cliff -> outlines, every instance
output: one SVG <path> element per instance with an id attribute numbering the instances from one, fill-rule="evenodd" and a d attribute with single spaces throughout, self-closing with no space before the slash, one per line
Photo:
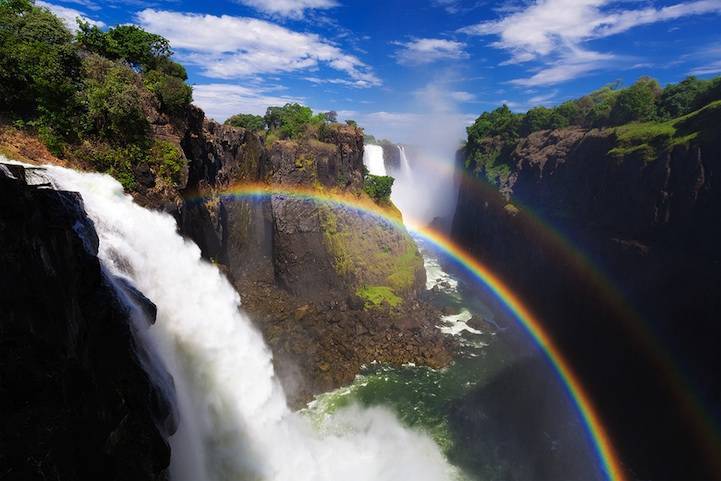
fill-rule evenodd
<path id="1" fill-rule="evenodd" d="M 155 306 L 131 286 L 115 280 L 122 293 L 112 286 L 97 257 L 98 240 L 92 223 L 84 212 L 82 201 L 78 194 L 27 185 L 23 167 L 0 164 L 0 300 L 4 312 L 0 318 L 0 408 L 3 414 L 0 424 L 0 472 L 6 480 L 166 480 L 171 450 L 166 439 L 175 431 L 169 376 L 164 380 L 165 391 L 150 378 L 143 366 L 146 352 L 136 336 L 138 328 L 131 320 L 131 308 L 120 296 L 126 297 L 142 309 L 148 322 L 154 322 Z"/>
<path id="2" fill-rule="evenodd" d="M 281 190 L 300 186 L 322 194 L 335 193 L 364 199 L 362 166 L 363 131 L 352 125 L 330 124 L 311 137 L 297 140 L 268 140 L 245 130 L 205 120 L 200 111 L 180 144 L 189 161 L 189 175 L 178 217 L 181 232 L 198 243 L 205 257 L 220 264 L 240 293 L 244 304 L 273 349 L 276 368 L 293 404 L 306 402 L 311 395 L 350 382 L 363 364 L 376 361 L 397 363 L 412 362 L 439 367 L 445 365 L 450 358 L 445 342 L 433 325 L 437 313 L 418 298 L 426 283 L 422 259 L 410 235 L 376 218 L 348 208 L 311 200 L 302 200 L 279 193 L 262 197 L 233 197 L 231 187 L 237 184 L 260 183 Z M 399 216 L 392 206 L 387 207 L 390 215 Z"/>
<path id="3" fill-rule="evenodd" d="M 453 238 L 498 273 L 538 315 L 582 379 L 632 474 L 642 479 L 705 479 L 717 476 L 718 448 L 701 434 L 707 421 L 694 414 L 678 412 L 678 404 L 687 394 L 686 382 L 693 386 L 695 400 L 719 415 L 721 379 L 721 227 L 721 102 L 716 102 L 699 111 L 670 122 L 631 124 L 617 128 L 593 129 L 570 128 L 536 132 L 520 140 L 508 155 L 509 171 L 494 184 L 485 181 L 473 161 L 467 161 L 453 224 Z M 620 302 L 608 293 L 613 284 L 625 301 Z M 587 260 L 582 262 L 572 252 L 577 248 Z"/>

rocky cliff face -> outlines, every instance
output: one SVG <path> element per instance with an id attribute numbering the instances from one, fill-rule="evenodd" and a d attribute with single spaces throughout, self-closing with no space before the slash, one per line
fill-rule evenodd
<path id="1" fill-rule="evenodd" d="M 700 433 L 697 415 L 678 414 L 679 396 L 688 396 L 687 387 L 679 385 L 672 371 L 680 370 L 682 378 L 693 386 L 694 394 L 719 414 L 721 383 L 721 234 L 721 109 L 710 111 L 690 136 L 661 145 L 626 148 L 613 130 L 567 129 L 534 133 L 519 143 L 512 155 L 511 174 L 498 188 L 476 179 L 463 181 L 453 225 L 453 237 L 500 274 L 543 321 L 577 370 L 609 427 L 613 439 L 632 473 L 642 479 L 704 479 L 718 476 L 718 451 Z M 580 249 L 609 279 L 599 283 L 591 271 L 582 268 L 551 228 Z M 627 302 L 620 305 L 607 295 L 608 282 L 615 284 Z"/>
<path id="2" fill-rule="evenodd" d="M 0 296 L 3 311 L 0 321 L 0 405 L 3 415 L 0 421 L 0 471 L 3 480 L 165 480 L 171 451 L 166 439 L 176 429 L 172 408 L 172 379 L 164 378 L 165 391 L 159 387 L 142 366 L 148 355 L 136 336 L 137 327 L 129 318 L 140 311 L 148 322 L 154 322 L 155 306 L 131 286 L 110 278 L 102 269 L 97 256 L 98 240 L 92 223 L 87 217 L 78 194 L 26 185 L 24 168 L 0 165 Z"/>
<path id="3" fill-rule="evenodd" d="M 433 325 L 436 312 L 418 300 L 426 282 L 422 259 L 409 235 L 373 217 L 349 209 L 310 200 L 295 199 L 281 193 L 255 198 L 232 196 L 233 185 L 251 183 L 291 188 L 296 187 L 365 197 L 362 172 L 363 132 L 355 126 L 334 124 L 322 129 L 314 139 L 267 141 L 250 132 L 204 119 L 200 110 L 180 143 L 189 161 L 189 175 L 178 217 L 181 232 L 198 243 L 205 257 L 219 263 L 239 291 L 245 308 L 263 331 L 274 352 L 277 370 L 293 404 L 308 400 L 312 394 L 350 382 L 363 364 L 374 360 L 400 363 L 407 362 L 443 366 L 450 360 L 445 342 Z M 371 306 L 359 296 L 367 288 L 384 294 L 389 304 Z"/>

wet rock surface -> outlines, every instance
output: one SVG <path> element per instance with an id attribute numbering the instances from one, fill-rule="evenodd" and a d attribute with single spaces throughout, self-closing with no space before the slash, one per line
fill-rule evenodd
<path id="1" fill-rule="evenodd" d="M 167 440 L 176 425 L 172 407 L 172 381 L 168 375 L 163 381 L 171 391 L 162 390 L 143 368 L 146 353 L 136 337 L 130 304 L 119 297 L 124 296 L 145 315 L 146 322 L 154 322 L 155 306 L 130 285 L 119 283 L 118 291 L 111 286 L 111 279 L 102 269 L 97 256 L 98 241 L 92 222 L 88 219 L 79 194 L 29 186 L 25 183 L 25 170 L 17 166 L 4 166 L 0 172 L 0 304 L 4 308 L 0 320 L 0 472 L 2 480 L 165 480 L 171 452 Z"/>

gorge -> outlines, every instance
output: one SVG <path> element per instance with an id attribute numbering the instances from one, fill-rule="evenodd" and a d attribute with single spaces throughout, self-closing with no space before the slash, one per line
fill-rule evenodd
<path id="1" fill-rule="evenodd" d="M 635 59 L 581 49 L 583 43 L 619 34 L 618 18 L 656 21 L 715 14 L 713 1 L 646 8 L 639 17 L 600 2 L 582 8 L 584 16 L 604 11 L 603 29 L 568 35 L 595 22 L 575 19 L 550 33 L 544 30 L 580 8 L 570 1 L 552 16 L 544 13 L 558 2 L 539 0 L 506 10 L 453 1 L 410 7 L 387 4 L 387 17 L 345 2 L 240 2 L 179 11 L 147 6 L 108 25 L 66 6 L 23 0 L 0 1 L 0 481 L 291 481 L 711 480 L 721 478 L 721 82 L 709 68 L 698 74 L 625 79 L 596 89 L 550 90 L 568 62 L 596 88 L 604 70 L 583 62 Z M 434 25 L 492 12 L 505 19 L 452 27 L 439 38 L 386 37 L 376 53 L 362 49 L 374 36 L 344 29 L 330 14 L 345 9 L 360 23 L 370 14 L 373 35 L 402 30 L 432 11 Z M 498 36 L 486 49 L 508 49 L 514 58 L 490 60 L 471 53 L 471 36 Z M 553 64 L 525 78 L 492 79 L 529 61 Z M 93 13 L 137 9 L 126 1 L 107 8 L 93 2 L 69 2 Z M 388 73 L 389 65 L 415 72 L 401 81 Z M 386 58 L 374 68 L 361 60 L 365 55 Z M 559 43 L 571 53 L 538 52 Z M 532 48 L 518 39 L 537 32 Z M 396 112 L 402 97 L 413 107 Z M 640 63 L 624 72 L 652 68 Z M 701 56 L 690 51 L 679 62 Z"/>

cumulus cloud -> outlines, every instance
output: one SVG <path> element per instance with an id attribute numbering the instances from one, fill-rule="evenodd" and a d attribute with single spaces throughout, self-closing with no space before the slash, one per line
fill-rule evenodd
<path id="1" fill-rule="evenodd" d="M 53 4 L 40 0 L 35 2 L 35 6 L 46 8 L 59 17 L 70 30 L 74 32 L 77 30 L 77 19 L 79 19 L 93 25 L 100 27 L 104 27 L 106 25 L 101 21 L 92 19 L 88 17 L 82 12 L 75 9 Z"/>
<path id="2" fill-rule="evenodd" d="M 305 70 L 314 70 L 323 65 L 346 74 L 354 87 L 368 87 L 381 85 L 381 81 L 373 72 L 371 68 L 355 56 L 345 52 L 335 45 L 312 33 L 302 33 L 259 19 L 224 15 L 219 16 L 146 9 L 138 13 L 136 20 L 144 29 L 166 37 L 176 50 L 179 58 L 188 63 L 200 66 L 207 77 L 223 79 L 231 79 L 265 74 L 284 73 Z"/>
<path id="3" fill-rule="evenodd" d="M 590 51 L 582 45 L 592 40 L 618 34 L 639 26 L 673 20 L 688 16 L 706 14 L 721 14 L 721 0 L 699 0 L 657 8 L 651 7 L 621 10 L 613 7 L 622 2 L 615 0 L 537 0 L 532 4 L 522 9 L 509 12 L 498 20 L 486 21 L 463 28 L 459 31 L 471 35 L 497 37 L 491 46 L 508 51 L 511 56 L 506 63 L 522 63 L 538 60 L 547 66 L 530 77 L 516 80 L 518 85 L 548 85 L 562 82 L 604 67 L 614 58 L 613 54 Z"/>
<path id="4" fill-rule="evenodd" d="M 203 109 L 209 117 L 222 121 L 237 113 L 247 113 L 260 115 L 264 114 L 268 106 L 278 106 L 294 102 L 303 103 L 303 99 L 297 97 L 280 95 L 275 93 L 278 89 L 263 87 L 256 88 L 230 84 L 215 83 L 194 85 L 193 90 L 193 103 Z"/>
<path id="5" fill-rule="evenodd" d="M 323 9 L 332 8 L 338 6 L 338 2 L 334 0 L 235 0 L 247 6 L 269 15 L 281 17 L 285 17 L 297 19 L 302 18 L 306 10 Z"/>
<path id="6" fill-rule="evenodd" d="M 395 57 L 400 64 L 415 65 L 426 64 L 441 60 L 468 58 L 468 54 L 464 51 L 465 43 L 445 39 L 427 38 L 420 38 L 405 42 L 393 42 L 400 47 L 395 53 Z"/>

